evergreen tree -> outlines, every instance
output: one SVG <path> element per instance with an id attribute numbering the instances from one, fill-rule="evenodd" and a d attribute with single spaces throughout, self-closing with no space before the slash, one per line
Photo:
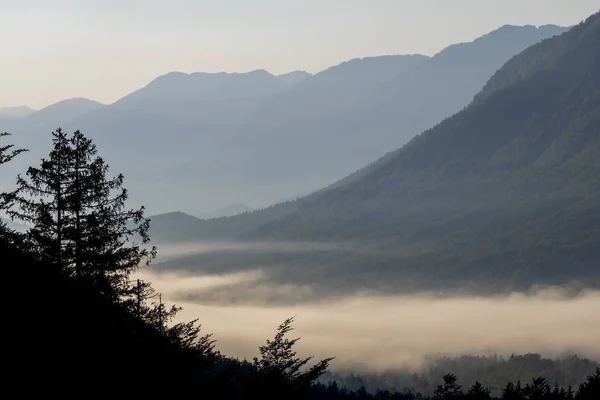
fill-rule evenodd
<path id="1" fill-rule="evenodd" d="M 490 400 L 491 398 L 489 389 L 483 387 L 483 386 L 480 382 L 476 381 L 474 385 L 469 389 L 465 396 L 466 399 L 471 400 Z"/>
<path id="2" fill-rule="evenodd" d="M 68 249 L 65 245 L 64 231 L 68 218 L 65 212 L 65 200 L 67 168 L 70 150 L 67 136 L 61 129 L 57 129 L 52 135 L 53 148 L 47 159 L 42 159 L 40 167 L 29 167 L 26 173 L 26 177 L 17 176 L 17 191 L 10 196 L 11 206 L 8 212 L 11 217 L 19 219 L 32 225 L 29 234 L 35 252 L 40 259 L 65 271 L 72 261 Z"/>
<path id="3" fill-rule="evenodd" d="M 435 400 L 449 400 L 462 398 L 463 394 L 461 390 L 461 386 L 457 382 L 457 377 L 453 374 L 447 374 L 443 376 L 444 384 L 442 385 L 438 385 L 434 391 L 432 399 Z"/>
<path id="4" fill-rule="evenodd" d="M 546 379 L 542 377 L 532 379 L 531 383 L 526 385 L 523 391 L 524 398 L 528 400 L 541 400 L 550 398 L 551 390 L 550 386 L 548 384 Z"/>
<path id="5" fill-rule="evenodd" d="M 269 398 L 285 398 L 289 399 L 304 398 L 312 385 L 327 369 L 330 362 L 333 358 L 329 358 L 322 360 L 310 367 L 306 368 L 312 357 L 302 359 L 297 357 L 297 353 L 292 349 L 300 338 L 289 339 L 285 336 L 293 330 L 294 317 L 285 320 L 279 327 L 273 340 L 267 340 L 265 345 L 259 348 L 261 358 L 254 358 L 253 363 L 256 373 L 251 386 L 258 389 L 260 394 Z"/>
<path id="6" fill-rule="evenodd" d="M 596 368 L 595 372 L 589 376 L 585 382 L 581 384 L 579 388 L 576 396 L 576 400 L 595 400 L 600 399 L 600 368 Z"/>
<path id="7" fill-rule="evenodd" d="M 180 322 L 172 325 L 168 324 L 173 321 L 176 315 L 182 308 L 175 305 L 168 307 L 162 301 L 160 294 L 155 291 L 149 283 L 138 279 L 135 283 L 132 290 L 133 295 L 129 298 L 125 299 L 123 303 L 133 315 L 158 329 L 172 344 L 178 347 L 193 350 L 198 354 L 202 355 L 205 361 L 214 361 L 218 354 L 215 350 L 214 345 L 215 341 L 212 338 L 212 333 L 200 337 L 201 325 L 197 325 L 198 319 L 186 322 Z M 148 300 L 155 300 L 149 303 Z"/>
<path id="8" fill-rule="evenodd" d="M 14 145 L 2 145 L 0 142 L 0 165 L 7 163 L 13 159 L 13 158 L 28 150 L 22 149 L 14 149 Z M 15 196 L 16 192 L 8 193 L 0 192 L 0 211 L 4 211 L 10 203 L 11 199 Z M 10 231 L 4 222 L 0 220 L 0 234 L 4 236 L 9 235 Z M 11 135 L 8 133 L 0 133 L 0 140 Z"/>
<path id="9" fill-rule="evenodd" d="M 134 210 L 125 209 L 125 204 L 128 198 L 128 192 L 123 186 L 124 176 L 120 174 L 112 178 L 107 177 L 109 168 L 102 158 L 97 155 L 97 150 L 91 139 L 86 138 L 80 131 L 76 131 L 70 140 L 71 154 L 69 166 L 69 193 L 67 199 L 67 209 L 72 218 L 72 222 L 67 229 L 67 234 L 74 248 L 74 266 L 76 275 L 92 277 L 112 293 L 118 295 L 131 295 L 131 289 L 128 277 L 144 260 L 148 263 L 155 257 L 156 249 L 146 250 L 129 240 L 138 235 L 143 245 L 149 242 L 148 230 L 150 221 L 144 217 L 144 207 Z"/>
<path id="10" fill-rule="evenodd" d="M 502 400 L 518 400 L 522 399 L 523 389 L 522 391 L 521 382 L 517 381 L 516 385 L 511 382 L 508 382 L 502 392 Z"/>
<path id="11" fill-rule="evenodd" d="M 560 387 L 556 383 L 555 386 L 549 398 L 552 400 L 572 400 L 574 399 L 573 392 L 571 388 L 565 389 L 564 387 Z"/>
<path id="12" fill-rule="evenodd" d="M 59 128 L 53 134 L 53 147 L 48 159 L 43 159 L 40 168 L 30 167 L 27 172 L 27 179 L 19 176 L 17 180 L 19 195 L 13 197 L 14 206 L 10 211 L 11 215 L 33 225 L 29 236 L 40 256 L 72 275 L 92 279 L 104 293 L 115 298 L 131 295 L 133 289 L 129 283 L 129 276 L 142 261 L 149 263 L 156 254 L 156 249 L 143 249 L 138 244 L 130 242 L 132 237 L 139 236 L 143 245 L 148 243 L 149 220 L 144 218 L 144 208 L 129 210 L 124 207 L 129 193 L 122 187 L 124 177 L 120 174 L 112 179 L 107 178 L 108 167 L 102 158 L 98 156 L 96 146 L 78 130 L 70 138 Z"/>
<path id="13" fill-rule="evenodd" d="M 0 165 L 4 164 L 10 161 L 15 157 L 20 154 L 29 150 L 24 149 L 13 149 L 15 145 L 0 145 Z M 10 134 L 6 132 L 0 134 L 0 139 L 10 136 Z"/>

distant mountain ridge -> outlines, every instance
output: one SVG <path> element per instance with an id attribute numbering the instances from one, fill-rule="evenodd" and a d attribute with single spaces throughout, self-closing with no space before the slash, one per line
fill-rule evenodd
<path id="1" fill-rule="evenodd" d="M 57 105 L 12 122 L 0 121 L 0 130 L 13 132 L 15 143 L 33 150 L 22 158 L 23 166 L 45 155 L 49 141 L 49 132 L 59 126 L 69 131 L 79 129 L 95 140 L 102 154 L 114 171 L 124 172 L 133 203 L 146 205 L 153 214 L 179 209 L 192 213 L 199 209 L 215 209 L 232 199 L 261 208 L 294 194 L 314 192 L 369 164 L 387 152 L 401 146 L 413 136 L 467 105 L 490 77 L 503 63 L 523 49 L 545 37 L 563 32 L 565 28 L 516 27 L 500 29 L 473 42 L 450 47 L 436 56 L 408 55 L 372 57 L 351 60 L 313 75 L 297 72 L 277 76 L 261 70 L 244 73 L 169 73 L 154 80 L 144 87 L 109 105 L 90 103 L 81 107 L 71 104 L 67 113 Z M 156 196 L 167 192 L 170 196 Z"/>
<path id="2" fill-rule="evenodd" d="M 15 106 L 13 107 L 0 107 L 0 116 L 12 118 L 20 118 L 26 116 L 35 112 L 35 110 L 27 106 Z"/>
<path id="3" fill-rule="evenodd" d="M 201 219 L 211 219 L 225 217 L 229 217 L 253 211 L 253 209 L 243 204 L 231 204 L 226 206 L 210 212 L 198 214 L 197 217 Z"/>

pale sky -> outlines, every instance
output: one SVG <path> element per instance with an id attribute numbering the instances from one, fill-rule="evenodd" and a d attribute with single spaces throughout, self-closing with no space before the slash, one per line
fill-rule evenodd
<path id="1" fill-rule="evenodd" d="M 574 25 L 600 9 L 598 0 L 51 0 L 0 0 L 0 106 L 28 105 L 37 109 L 66 98 L 85 97 L 105 103 L 110 103 L 143 86 L 156 77 L 170 71 L 239 72 L 261 69 L 277 74 L 300 69 L 313 73 L 352 58 L 388 54 L 418 53 L 432 55 L 452 43 L 469 41 L 505 24 L 522 25 Z"/>

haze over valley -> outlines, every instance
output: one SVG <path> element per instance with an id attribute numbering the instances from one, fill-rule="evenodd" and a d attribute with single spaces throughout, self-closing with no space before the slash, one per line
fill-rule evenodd
<path id="1" fill-rule="evenodd" d="M 0 254 L 11 301 L 8 341 L 20 356 L 7 362 L 24 394 L 70 396 L 93 392 L 100 397 L 162 395 L 232 399 L 499 400 L 586 400 L 600 398 L 600 39 L 600 9 L 590 2 L 497 2 L 495 7 L 464 0 L 451 7 L 445 2 L 382 2 L 375 8 L 353 1 L 338 5 L 288 2 L 288 8 L 263 0 L 229 9 L 218 2 L 144 2 L 125 0 L 108 10 L 105 3 L 10 4 L 0 14 L 0 34 L 18 21 L 38 23 L 8 40 L 6 65 L 0 69 L 0 219 Z M 25 62 L 48 56 L 47 80 L 36 66 Z M 82 95 L 44 103 L 80 86 Z M 70 64 L 60 71 L 51 50 Z M 121 49 L 123 72 L 116 67 L 116 48 Z M 34 83 L 15 89 L 29 72 Z M 297 43 L 314 45 L 311 57 Z M 100 73 L 120 78 L 91 81 Z M 47 86 L 61 89 L 51 96 L 43 90 Z M 171 71 L 140 80 L 168 66 Z M 97 64 L 87 62 L 93 50 Z"/>

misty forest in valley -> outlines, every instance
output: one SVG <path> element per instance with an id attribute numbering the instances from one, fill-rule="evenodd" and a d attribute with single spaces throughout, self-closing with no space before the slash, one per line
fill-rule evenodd
<path id="1" fill-rule="evenodd" d="M 509 6 L 458 1 L 460 8 L 438 0 L 428 2 L 328 3 L 259 0 L 235 7 L 218 2 L 162 1 L 107 2 L 0 3 L 0 35 L 7 38 L 6 61 L 0 68 L 0 252 L 5 284 L 7 397 L 158 398 L 356 400 L 600 400 L 600 12 L 597 4 L 548 5 L 543 11 L 528 0 Z M 177 63 L 193 68 L 212 72 L 180 72 Z M 386 45 L 407 50 L 389 54 Z"/>

